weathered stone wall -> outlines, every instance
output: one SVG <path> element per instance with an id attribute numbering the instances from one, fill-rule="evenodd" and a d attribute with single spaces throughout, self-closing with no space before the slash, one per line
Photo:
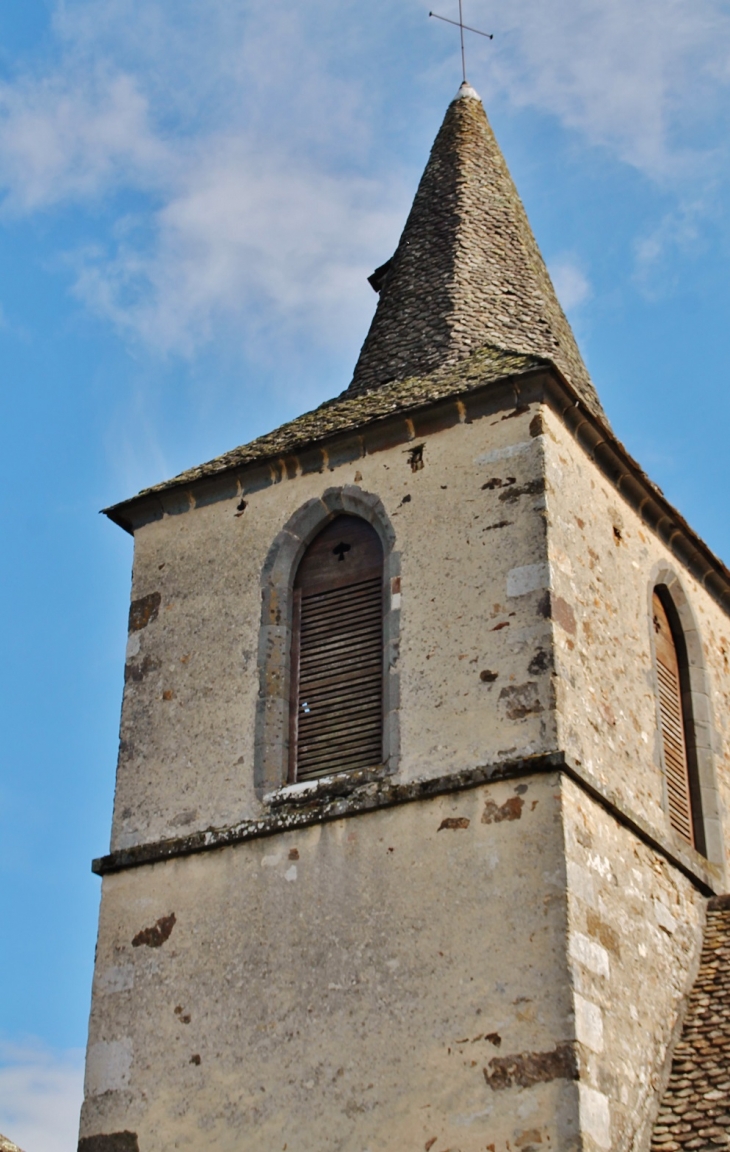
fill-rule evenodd
<path id="1" fill-rule="evenodd" d="M 696 973 L 700 955 L 706 902 L 690 881 L 586 795 L 565 775 L 563 785 L 570 953 L 574 986 L 576 1029 L 580 1055 L 581 1122 L 586 1150 L 611 1148 L 612 1152 L 644 1152 L 648 1147 L 671 1044 Z"/>
<path id="2" fill-rule="evenodd" d="M 317 1152 L 413 1148 L 476 1150 L 578 1149 L 571 987 L 568 973 L 564 850 L 559 777 L 546 775 L 518 783 L 510 781 L 255 841 L 220 851 L 105 877 L 81 1135 L 135 1133 L 142 1152 L 205 1148 L 209 1152 Z"/>
<path id="3" fill-rule="evenodd" d="M 380 498 L 394 527 L 401 566 L 400 689 L 400 778 L 406 780 L 555 749 L 549 623 L 541 613 L 548 578 L 544 517 L 542 437 L 534 435 L 533 412 L 517 410 L 450 427 L 426 438 L 422 468 L 411 470 L 409 446 L 401 444 L 323 473 L 300 475 L 248 495 L 243 513 L 236 499 L 207 504 L 147 525 L 136 532 L 132 614 L 112 845 L 116 848 L 236 822 L 261 813 L 253 789 L 254 719 L 259 686 L 257 656 L 261 609 L 260 574 L 273 539 L 296 510 L 334 485 L 356 484 Z"/>
<path id="4" fill-rule="evenodd" d="M 705 780 L 703 801 L 709 858 L 720 865 L 730 844 L 726 823 L 730 792 L 728 725 L 730 714 L 730 623 L 722 610 L 607 481 L 553 413 L 544 410 L 549 552 L 554 605 L 556 677 L 560 745 L 624 804 L 665 835 L 673 838 L 665 808 L 652 639 L 651 593 L 655 580 L 675 575 L 697 627 L 686 632 L 691 657 L 705 665 L 704 683 L 710 698 L 700 692 L 700 670 L 694 670 L 693 697 L 698 740 L 704 751 L 704 769 L 719 789 L 719 796 Z"/>
<path id="5" fill-rule="evenodd" d="M 193 506 L 138 529 L 112 848 L 118 849 L 262 817 L 270 810 L 254 788 L 255 722 L 260 672 L 261 575 L 274 538 L 299 508 L 332 488 L 353 485 L 379 499 L 394 531 L 399 570 L 400 751 L 393 787 L 471 770 L 563 750 L 567 774 L 498 782 L 305 828 L 288 828 L 228 848 L 108 875 L 104 883 L 82 1134 L 136 1132 L 141 1152 L 205 1145 L 212 1152 L 410 1147 L 572 1152 L 644 1152 L 671 1043 L 699 957 L 705 901 L 688 875 L 709 875 L 672 833 L 665 813 L 649 599 L 655 580 L 672 580 L 684 599 L 695 714 L 704 757 L 703 795 L 710 858 L 721 865 L 729 785 L 725 734 L 730 700 L 730 632 L 725 615 L 610 485 L 548 407 L 531 405 L 451 426 L 317 473 L 281 468 L 281 481 L 236 497 Z"/>

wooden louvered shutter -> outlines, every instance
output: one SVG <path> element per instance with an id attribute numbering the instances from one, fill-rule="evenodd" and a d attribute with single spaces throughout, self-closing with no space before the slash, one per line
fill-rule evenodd
<path id="1" fill-rule="evenodd" d="M 382 759 L 383 669 L 383 554 L 379 536 L 367 522 L 357 517 L 338 516 L 315 538 L 302 559 L 295 579 L 292 657 L 292 700 L 290 734 L 290 780 L 306 780 L 333 772 L 377 766 Z"/>
<path id="2" fill-rule="evenodd" d="M 653 592 L 653 616 L 659 697 L 661 731 L 667 784 L 669 813 L 671 826 L 690 844 L 694 844 L 694 837 L 688 765 L 679 663 L 676 644 L 665 608 L 658 594 Z"/>

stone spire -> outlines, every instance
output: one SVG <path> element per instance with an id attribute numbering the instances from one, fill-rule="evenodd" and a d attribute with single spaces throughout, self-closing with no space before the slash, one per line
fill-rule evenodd
<path id="1" fill-rule="evenodd" d="M 389 381 L 424 375 L 446 365 L 452 365 L 485 345 L 552 359 L 592 410 L 603 416 L 598 398 L 550 279 L 522 205 L 477 93 L 465 82 L 446 112 L 394 257 L 370 278 L 381 297 L 348 391 L 355 394 L 372 390 Z"/>

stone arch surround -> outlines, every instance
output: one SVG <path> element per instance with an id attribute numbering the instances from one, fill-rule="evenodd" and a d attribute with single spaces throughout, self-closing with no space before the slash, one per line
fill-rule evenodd
<path id="1" fill-rule="evenodd" d="M 254 765 L 254 783 L 258 798 L 286 784 L 289 750 L 290 666 L 293 588 L 297 567 L 308 545 L 325 525 L 340 514 L 359 516 L 372 525 L 379 535 L 383 547 L 385 596 L 384 629 L 384 768 L 390 774 L 397 770 L 399 747 L 398 706 L 399 702 L 398 648 L 400 624 L 400 554 L 395 551 L 396 537 L 392 524 L 379 497 L 352 485 L 327 489 L 321 497 L 308 500 L 293 514 L 273 541 L 262 570 L 261 581 L 262 604 L 258 651 L 259 691 L 256 710 Z"/>
<path id="2" fill-rule="evenodd" d="M 689 750 L 694 762 L 691 767 L 696 774 L 699 788 L 704 844 L 696 846 L 703 856 L 725 872 L 725 865 L 721 813 L 721 801 L 717 784 L 713 747 L 714 727 L 711 688 L 703 651 L 702 638 L 693 609 L 676 570 L 665 563 L 659 563 L 652 571 L 648 589 L 648 620 L 652 620 L 652 597 L 655 589 L 662 589 L 671 602 L 685 648 L 687 665 L 688 685 L 683 688 L 683 707 L 692 718 L 693 748 Z M 657 732 L 659 729 L 659 699 L 655 664 L 653 660 L 652 674 L 657 713 Z"/>

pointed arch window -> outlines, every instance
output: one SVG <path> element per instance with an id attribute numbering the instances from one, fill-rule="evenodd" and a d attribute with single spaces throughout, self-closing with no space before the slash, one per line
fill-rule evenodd
<path id="1" fill-rule="evenodd" d="M 368 522 L 357 516 L 338 515 L 313 540 L 304 554 L 295 575 L 292 623 L 289 780 L 293 782 L 312 779 L 329 773 L 374 767 L 383 761 L 383 548 L 378 534 Z"/>
<path id="2" fill-rule="evenodd" d="M 668 814 L 671 826 L 684 840 L 704 854 L 704 845 L 690 700 L 687 659 L 684 637 L 668 592 L 655 587 L 652 600 L 654 639 L 658 692 L 659 719 L 666 784 Z"/>

